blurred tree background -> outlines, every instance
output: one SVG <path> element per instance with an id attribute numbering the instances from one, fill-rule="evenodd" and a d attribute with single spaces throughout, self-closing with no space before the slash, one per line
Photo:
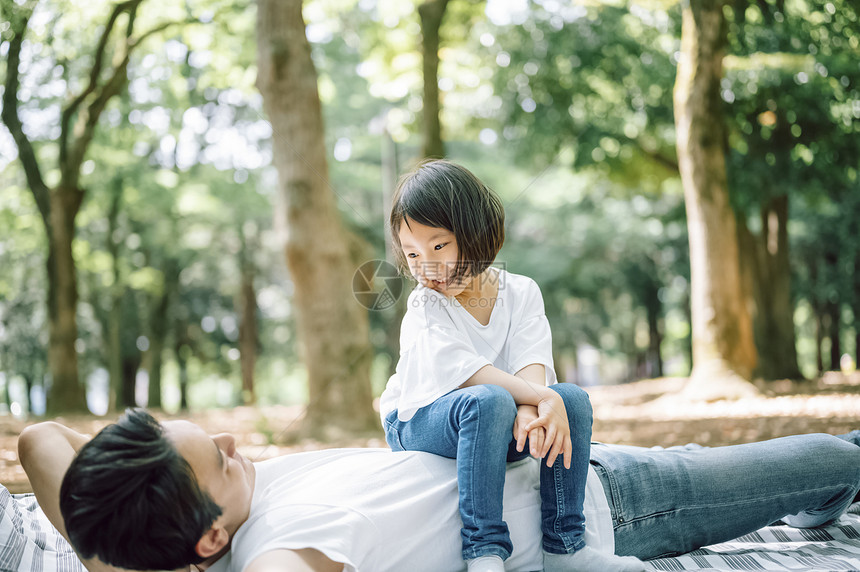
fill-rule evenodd
<path id="1" fill-rule="evenodd" d="M 254 3 L 250 0 L 89 0 L 0 0 L 0 78 L 3 88 L 0 166 L 0 408 L 17 416 L 85 410 L 98 414 L 135 404 L 176 412 L 245 404 L 308 403 L 312 422 L 355 430 L 368 424 L 371 396 L 379 395 L 394 365 L 404 297 L 389 308 L 365 310 L 349 290 L 352 275 L 365 261 L 390 259 L 385 236 L 386 204 L 397 175 L 425 156 L 445 156 L 466 165 L 498 192 L 506 205 L 508 238 L 498 263 L 537 280 L 545 297 L 559 378 L 589 386 L 665 376 L 690 376 L 694 364 L 718 393 L 727 372 L 743 380 L 811 379 L 830 369 L 853 370 L 860 352 L 860 21 L 855 3 L 844 0 L 673 1 L 435 0 L 315 0 Z M 679 63 L 689 56 L 683 36 L 704 40 L 693 26 L 704 3 L 714 19 L 711 101 L 696 100 L 711 123 L 694 123 L 722 165 L 698 180 L 725 193 L 727 227 L 704 256 L 691 248 L 683 163 L 690 146 L 679 137 Z M 737 271 L 737 289 L 695 304 L 696 286 L 726 277 L 721 264 Z M 727 295 L 739 314 L 720 327 L 710 324 Z M 307 49 L 309 66 L 286 67 L 293 49 Z M 748 346 L 732 333 L 744 319 L 751 325 Z M 291 23 L 290 33 L 264 25 L 281 16 Z"/>

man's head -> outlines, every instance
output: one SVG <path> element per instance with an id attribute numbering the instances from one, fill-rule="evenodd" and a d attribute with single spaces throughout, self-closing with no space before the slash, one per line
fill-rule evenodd
<path id="1" fill-rule="evenodd" d="M 232 437 L 225 434 L 210 438 L 200 427 L 186 421 L 168 421 L 160 424 L 143 410 L 128 410 L 117 422 L 107 427 L 80 449 L 65 475 L 60 492 L 60 507 L 72 545 L 85 558 L 96 557 L 108 564 L 131 569 L 175 569 L 199 562 L 223 549 L 235 531 L 247 517 L 253 488 L 253 465 L 238 454 Z"/>

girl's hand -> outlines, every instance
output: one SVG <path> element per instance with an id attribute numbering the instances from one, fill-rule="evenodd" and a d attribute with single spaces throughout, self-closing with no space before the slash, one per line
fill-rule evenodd
<path id="1" fill-rule="evenodd" d="M 566 410 L 563 400 L 559 394 L 550 390 L 540 401 L 537 406 L 538 417 L 525 427 L 526 432 L 538 427 L 544 427 L 546 434 L 542 446 L 539 450 L 541 458 L 546 457 L 548 467 L 552 466 L 558 456 L 562 453 L 565 468 L 570 469 L 572 450 L 572 445 L 570 437 L 570 428 Z"/>
<path id="2" fill-rule="evenodd" d="M 539 418 L 537 407 L 530 405 L 519 405 L 517 409 L 517 415 L 513 427 L 513 436 L 517 442 L 516 448 L 518 452 L 522 451 L 525 445 L 526 439 L 528 439 L 530 455 L 538 459 L 540 458 L 538 453 L 542 450 L 546 433 L 544 428 L 539 426 L 529 430 L 525 429 L 528 425 Z"/>

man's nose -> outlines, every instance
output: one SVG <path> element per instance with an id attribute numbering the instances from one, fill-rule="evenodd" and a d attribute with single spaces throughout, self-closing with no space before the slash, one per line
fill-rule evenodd
<path id="1" fill-rule="evenodd" d="M 229 457 L 234 453 L 235 447 L 235 438 L 231 434 L 225 433 L 216 435 L 213 439 L 220 446 Z"/>

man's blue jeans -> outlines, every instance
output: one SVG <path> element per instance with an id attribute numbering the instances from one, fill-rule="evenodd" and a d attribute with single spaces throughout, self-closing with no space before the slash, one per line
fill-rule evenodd
<path id="1" fill-rule="evenodd" d="M 396 410 L 385 418 L 386 439 L 392 450 L 424 451 L 457 460 L 460 511 L 462 522 L 463 556 L 466 560 L 489 555 L 497 555 L 504 559 L 510 556 L 512 548 L 507 526 L 502 517 L 502 507 L 506 462 L 520 460 L 528 455 L 528 443 L 522 452 L 517 452 L 512 430 L 517 411 L 515 402 L 508 391 L 495 385 L 481 385 L 454 390 L 422 408 L 407 422 L 398 421 Z M 562 457 L 558 457 L 551 468 L 541 463 L 540 476 L 543 546 L 546 551 L 556 553 L 570 553 L 582 548 L 584 527 L 583 505 L 588 467 L 592 420 L 592 412 L 588 394 L 576 385 L 561 383 L 549 387 L 562 396 L 571 430 L 572 456 L 570 469 L 565 469 Z"/>
<path id="2" fill-rule="evenodd" d="M 705 545 L 731 540 L 781 519 L 791 526 L 812 527 L 823 525 L 838 517 L 854 499 L 860 485 L 860 431 L 838 437 L 820 434 L 792 436 L 763 442 L 726 447 L 705 448 L 695 445 L 665 449 L 653 449 L 592 443 L 591 461 L 602 481 L 612 514 L 617 554 L 649 558 L 685 553 Z"/>

